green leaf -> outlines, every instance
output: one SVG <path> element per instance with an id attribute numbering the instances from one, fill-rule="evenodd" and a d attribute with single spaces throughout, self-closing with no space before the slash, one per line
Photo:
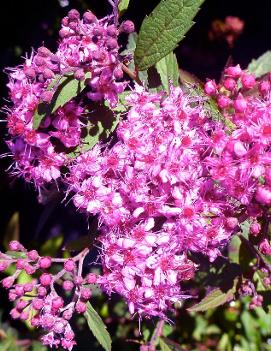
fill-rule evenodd
<path id="1" fill-rule="evenodd" d="M 236 235 L 234 236 L 233 236 L 228 247 L 228 255 L 230 262 L 234 263 L 239 264 L 239 253 L 241 242 L 240 238 Z"/>
<path id="2" fill-rule="evenodd" d="M 268 51 L 262 55 L 258 58 L 257 59 L 253 59 L 247 68 L 250 73 L 252 73 L 258 78 L 270 72 L 271 70 L 271 51 Z"/>
<path id="3" fill-rule="evenodd" d="M 205 296 L 201 301 L 190 308 L 188 308 L 189 313 L 190 312 L 199 312 L 206 311 L 213 308 L 217 307 L 231 300 L 234 296 L 236 289 L 237 280 L 235 280 L 235 284 L 232 288 L 225 292 L 218 288 L 215 289 Z"/>
<path id="4" fill-rule="evenodd" d="M 170 85 L 170 81 L 172 82 L 173 86 L 178 86 L 179 82 L 179 69 L 177 60 L 175 55 L 172 51 L 171 53 L 164 57 L 158 62 L 156 64 L 156 68 L 158 73 L 159 73 L 161 81 L 163 88 L 169 92 Z"/>
<path id="5" fill-rule="evenodd" d="M 160 2 L 150 15 L 144 19 L 139 34 L 137 45 L 135 52 L 135 62 L 136 66 L 139 71 L 145 70 L 159 61 L 168 54 L 175 49 L 179 41 L 183 39 L 186 32 L 190 29 L 193 24 L 192 20 L 198 11 L 200 6 L 204 0 L 161 0 Z"/>
<path id="6" fill-rule="evenodd" d="M 111 342 L 112 344 L 111 338 L 101 318 L 88 301 L 87 306 L 87 310 L 85 314 L 84 314 L 86 319 L 88 323 L 88 325 L 93 334 L 101 345 L 106 351 L 110 351 L 111 349 Z"/>
<path id="7" fill-rule="evenodd" d="M 128 8 L 130 0 L 120 0 L 118 6 L 119 16 L 122 16 L 123 14 Z"/>
<path id="8" fill-rule="evenodd" d="M 139 35 L 135 32 L 128 35 L 128 42 L 125 50 L 121 52 L 121 55 L 133 55 L 134 57 L 134 50 L 135 52 L 138 36 Z M 148 87 L 148 74 L 147 70 L 143 71 L 139 71 L 138 73 L 138 77 L 145 87 Z M 128 67 L 131 71 L 135 71 L 135 66 L 134 59 L 133 59 L 129 62 Z"/>
<path id="9" fill-rule="evenodd" d="M 161 351 L 172 351 L 170 347 L 164 342 L 162 338 L 159 338 L 159 344 Z"/>
<path id="10" fill-rule="evenodd" d="M 92 235 L 88 234 L 90 235 L 85 235 L 76 239 L 72 240 L 73 241 L 68 242 L 64 249 L 68 251 L 79 251 L 84 249 L 84 248 L 93 246 L 95 239 L 94 235 Z"/>
<path id="11" fill-rule="evenodd" d="M 90 73 L 87 73 L 84 81 L 79 81 L 73 78 L 73 76 L 63 77 L 59 78 L 59 77 L 55 78 L 51 84 L 49 85 L 48 90 L 52 85 L 59 84 L 55 92 L 51 103 L 47 104 L 42 102 L 38 106 L 33 118 L 33 128 L 38 129 L 42 120 L 47 116 L 54 113 L 58 108 L 63 106 L 73 98 L 80 94 L 85 87 L 85 83 L 86 79 L 90 78 Z"/>
<path id="12" fill-rule="evenodd" d="M 27 257 L 26 253 L 20 252 L 11 251 L 7 251 L 6 254 L 12 258 L 16 259 L 21 258 L 25 258 Z"/>
<path id="13" fill-rule="evenodd" d="M 255 343 L 259 343 L 260 341 L 260 337 L 259 333 L 257 329 L 257 324 L 251 313 L 250 313 L 247 311 L 243 311 L 243 312 L 241 315 L 241 319 L 243 327 L 245 332 L 246 338 L 250 341 Z"/>
<path id="14" fill-rule="evenodd" d="M 6 249 L 8 249 L 9 242 L 13 240 L 15 240 L 19 241 L 20 224 L 19 217 L 19 212 L 15 212 L 12 216 L 8 223 L 4 236 L 3 244 Z"/>
<path id="15" fill-rule="evenodd" d="M 74 150 L 67 155 L 72 158 L 76 157 L 79 153 L 85 152 L 89 150 L 100 141 L 108 138 L 116 128 L 119 122 L 121 113 L 127 110 L 123 101 L 120 100 L 118 106 L 113 110 L 112 110 L 101 104 L 93 104 L 94 108 L 90 115 L 87 126 L 85 129 L 85 134 L 83 138 L 82 143 Z"/>
<path id="16" fill-rule="evenodd" d="M 229 335 L 225 333 L 226 334 L 223 334 L 218 344 L 218 348 L 216 348 L 220 351 L 231 351 L 231 346 L 230 339 Z"/>
<path id="17" fill-rule="evenodd" d="M 40 252 L 42 256 L 55 256 L 61 247 L 63 243 L 64 238 L 63 235 L 60 234 L 51 238 L 44 242 L 40 249 Z"/>
<path id="18" fill-rule="evenodd" d="M 184 350 L 180 345 L 179 343 L 175 342 L 170 339 L 169 339 L 166 337 L 161 337 L 162 340 L 163 338 L 163 340 L 172 351 L 184 351 Z"/>

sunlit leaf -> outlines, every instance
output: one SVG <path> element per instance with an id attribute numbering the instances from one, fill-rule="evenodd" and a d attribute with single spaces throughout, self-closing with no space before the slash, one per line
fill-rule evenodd
<path id="1" fill-rule="evenodd" d="M 123 16 L 123 14 L 128 8 L 130 0 L 120 0 L 118 4 L 118 9 L 120 17 L 122 14 Z"/>
<path id="2" fill-rule="evenodd" d="M 179 72 L 178 63 L 175 54 L 172 52 L 167 55 L 167 56 L 163 57 L 160 61 L 156 63 L 156 68 L 158 73 L 159 73 L 162 85 L 165 90 L 169 92 L 170 84 L 170 83 L 174 86 L 178 86 L 179 82 Z"/>
<path id="3" fill-rule="evenodd" d="M 258 58 L 257 59 L 253 59 L 247 68 L 250 73 L 252 73 L 258 78 L 270 72 L 271 70 L 271 51 L 268 51 L 262 55 Z"/>
<path id="4" fill-rule="evenodd" d="M 145 18 L 140 29 L 137 45 L 135 52 L 135 62 L 136 66 L 139 71 L 147 69 L 159 61 L 176 48 L 177 44 L 183 39 L 186 32 L 190 29 L 193 24 L 193 19 L 204 0 L 161 0 L 157 6 L 149 16 Z"/>
<path id="5" fill-rule="evenodd" d="M 80 94 L 85 87 L 85 83 L 86 79 L 90 78 L 90 73 L 87 73 L 84 81 L 79 81 L 75 79 L 72 75 L 67 77 L 55 78 L 59 80 L 58 86 L 55 92 L 51 103 L 47 104 L 42 102 L 38 106 L 33 118 L 33 128 L 38 129 L 42 120 L 47 116 L 54 113 L 58 108 L 63 106 L 73 98 Z M 50 90 L 50 85 L 49 88 Z"/>
<path id="6" fill-rule="evenodd" d="M 88 325 L 93 334 L 96 338 L 97 340 L 106 351 L 110 351 L 111 349 L 111 338 L 108 332 L 106 327 L 101 318 L 88 301 L 87 306 L 87 310 L 85 314 L 85 317 L 88 323 Z"/>
<path id="7" fill-rule="evenodd" d="M 221 288 L 216 288 L 204 297 L 200 302 L 189 308 L 188 309 L 189 312 L 195 312 L 206 311 L 212 308 L 215 308 L 231 300 L 234 296 L 234 294 L 236 290 L 236 285 L 237 281 L 235 279 L 235 283 L 232 288 L 225 292 L 220 289 Z"/>

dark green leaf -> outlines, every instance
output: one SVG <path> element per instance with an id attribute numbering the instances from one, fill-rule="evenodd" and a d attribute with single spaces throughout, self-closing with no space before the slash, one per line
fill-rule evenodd
<path id="1" fill-rule="evenodd" d="M 190 312 L 197 312 L 206 311 L 212 308 L 214 308 L 224 304 L 232 299 L 236 290 L 236 285 L 237 281 L 235 279 L 235 283 L 236 282 L 232 288 L 225 292 L 218 288 L 215 289 L 205 296 L 201 301 L 190 308 L 188 308 L 189 313 Z"/>
<path id="2" fill-rule="evenodd" d="M 73 76 L 64 77 L 60 78 L 59 77 L 55 78 L 51 84 L 48 88 L 52 85 L 59 84 L 55 92 L 51 104 L 41 103 L 39 104 L 33 118 L 33 128 L 38 129 L 42 120 L 47 116 L 55 112 L 58 108 L 63 106 L 69 101 L 73 98 L 80 94 L 85 87 L 85 81 L 79 81 L 73 78 Z M 90 78 L 90 73 L 86 74 L 86 79 Z"/>
<path id="3" fill-rule="evenodd" d="M 78 238 L 67 243 L 66 247 L 65 245 L 65 250 L 70 251 L 79 251 L 87 247 L 91 247 L 93 244 L 95 240 L 95 237 L 90 235 L 85 235 L 83 236 Z"/>
<path id="4" fill-rule="evenodd" d="M 5 248 L 8 249 L 9 242 L 13 240 L 19 241 L 19 233 L 20 229 L 19 222 L 19 212 L 15 212 L 12 216 L 8 223 L 4 236 L 4 238 L 3 243 Z"/>
<path id="5" fill-rule="evenodd" d="M 63 235 L 60 234 L 51 238 L 44 242 L 40 249 L 40 251 L 41 255 L 46 256 L 55 256 L 60 248 L 61 248 L 64 238 Z"/>
<path id="6" fill-rule="evenodd" d="M 158 73 L 159 73 L 162 85 L 165 90 L 169 92 L 170 84 L 171 81 L 173 85 L 174 86 L 178 86 L 179 82 L 179 69 L 177 60 L 175 55 L 172 51 L 171 53 L 164 57 L 158 62 L 156 64 L 156 68 Z"/>
<path id="7" fill-rule="evenodd" d="M 187 31 L 190 29 L 193 24 L 192 20 L 198 11 L 200 6 L 204 0 L 161 0 L 157 7 L 153 11 L 150 16 L 145 18 L 141 27 L 135 52 L 135 62 L 136 66 L 139 71 L 145 70 L 159 61 L 176 48 L 178 42 L 182 40 Z"/>
<path id="8" fill-rule="evenodd" d="M 247 68 L 250 73 L 252 73 L 258 78 L 270 72 L 271 70 L 271 51 L 268 51 L 262 55 L 258 58 L 257 59 L 253 59 Z"/>
<path id="9" fill-rule="evenodd" d="M 75 150 L 67 155 L 72 158 L 76 157 L 79 153 L 85 152 L 89 150 L 100 141 L 108 138 L 118 125 L 120 118 L 121 112 L 127 111 L 123 100 L 120 100 L 118 106 L 113 110 L 110 109 L 100 104 L 93 104 L 93 110 L 90 115 L 88 120 L 88 124 L 85 130 L 85 134 L 82 139 L 83 139 L 81 144 Z"/>
<path id="10" fill-rule="evenodd" d="M 239 237 L 235 235 L 236 236 L 233 236 L 230 242 L 228 249 L 228 256 L 231 263 L 234 263 L 239 264 L 239 253 L 241 242 L 241 241 Z"/>
<path id="11" fill-rule="evenodd" d="M 111 338 L 106 328 L 106 327 L 101 318 L 88 301 L 87 306 L 87 310 L 85 314 L 85 317 L 88 323 L 88 325 L 93 334 L 101 345 L 106 351 L 110 351 L 111 349 Z"/>

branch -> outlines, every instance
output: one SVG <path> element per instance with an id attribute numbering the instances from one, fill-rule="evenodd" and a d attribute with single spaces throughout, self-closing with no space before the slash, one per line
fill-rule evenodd
<path id="1" fill-rule="evenodd" d="M 142 86 L 143 86 L 143 84 L 136 73 L 130 70 L 127 66 L 122 63 L 122 70 L 133 80 L 138 84 Z"/>

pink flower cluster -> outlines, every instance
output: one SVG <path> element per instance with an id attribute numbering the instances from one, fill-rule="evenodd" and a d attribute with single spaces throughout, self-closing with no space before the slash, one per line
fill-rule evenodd
<path id="1" fill-rule="evenodd" d="M 227 192 L 231 198 L 239 203 L 239 208 L 243 216 L 251 219 L 250 234 L 255 237 L 261 234 L 261 224 L 256 220 L 267 216 L 268 208 L 271 203 L 271 153 L 270 149 L 271 135 L 271 112 L 270 108 L 271 86 L 269 78 L 257 82 L 253 75 L 241 69 L 239 65 L 226 68 L 223 81 L 218 85 L 213 81 L 208 81 L 205 86 L 205 92 L 215 98 L 225 117 L 233 123 L 235 129 L 229 134 L 225 128 L 217 128 L 211 137 L 212 153 L 205 159 L 205 164 L 213 179 L 218 183 L 220 188 Z M 266 237 L 260 237 L 259 249 L 262 253 L 271 255 L 271 246 Z"/>
<path id="2" fill-rule="evenodd" d="M 159 93 L 152 94 L 137 86 L 135 90 L 126 98 L 130 108 L 126 119 L 120 122 L 117 130 L 118 142 L 111 147 L 96 146 L 76 159 L 70 170 L 69 190 L 74 192 L 73 201 L 77 208 L 90 214 L 98 215 L 104 233 L 100 239 L 103 245 L 101 257 L 104 270 L 102 282 L 107 292 L 117 292 L 127 298 L 131 313 L 135 309 L 141 314 L 162 316 L 172 303 L 178 300 L 184 295 L 180 289 L 180 282 L 192 277 L 196 266 L 186 257 L 189 251 L 204 253 L 213 261 L 220 253 L 219 249 L 225 245 L 238 224 L 238 220 L 234 216 L 234 205 L 229 202 L 227 194 L 218 187 L 205 166 L 205 162 L 210 155 L 209 136 L 217 127 L 209 117 L 200 98 L 192 98 L 180 88 L 173 88 L 169 96 Z"/>
<path id="3" fill-rule="evenodd" d="M 82 267 L 83 261 L 88 252 L 87 248 L 75 257 L 67 259 L 54 259 L 40 256 L 36 250 L 27 251 L 18 241 L 12 241 L 9 246 L 11 251 L 8 254 L 0 253 L 0 271 L 3 271 L 12 265 L 15 265 L 15 272 L 10 276 L 2 280 L 2 286 L 9 290 L 9 297 L 10 301 L 14 301 L 14 307 L 10 313 L 13 319 L 29 320 L 32 326 L 41 328 L 48 333 L 41 338 L 44 345 L 59 347 L 60 346 L 64 349 L 71 350 L 76 343 L 74 339 L 74 334 L 69 322 L 74 313 L 85 313 L 87 308 L 86 303 L 92 296 L 90 285 L 96 283 L 97 277 L 94 273 L 89 273 L 86 277 L 82 278 Z M 30 282 L 21 284 L 15 282 L 23 270 L 29 275 L 42 271 L 38 279 L 34 279 Z M 59 271 L 53 275 L 48 271 L 53 264 L 57 264 Z M 60 287 L 62 287 L 63 298 L 60 293 Z M 19 253 L 21 258 L 16 258 Z M 56 285 L 60 285 L 59 286 L 56 292 Z M 59 265 L 63 266 L 59 270 Z"/>
<path id="4" fill-rule="evenodd" d="M 86 12 L 81 20 L 78 10 L 71 10 L 62 21 L 62 28 L 59 33 L 60 39 L 57 51 L 53 53 L 45 47 L 38 48 L 37 52 L 26 59 L 23 65 L 8 70 L 9 74 L 9 80 L 8 87 L 10 91 L 9 96 L 13 106 L 7 109 L 7 118 L 9 134 L 12 138 L 8 143 L 15 161 L 15 173 L 21 174 L 28 181 L 33 181 L 38 187 L 48 182 L 58 179 L 61 174 L 61 168 L 70 160 L 67 156 L 69 148 L 73 148 L 81 144 L 81 130 L 84 123 L 79 119 L 83 114 L 87 115 L 86 107 L 79 98 L 71 101 L 62 107 L 59 107 L 55 113 L 47 114 L 37 131 L 34 126 L 34 115 L 41 103 L 46 107 L 51 103 L 65 79 L 75 79 L 83 82 L 87 86 L 83 94 L 89 101 L 99 101 L 106 99 L 113 108 L 118 102 L 118 94 L 124 90 L 126 83 L 122 81 L 123 73 L 118 55 L 119 46 L 117 40 L 119 33 L 124 32 L 129 33 L 134 30 L 133 22 L 125 21 L 118 27 L 114 26 L 112 15 L 99 20 L 90 11 Z M 63 146 L 59 149 L 59 143 Z"/>

